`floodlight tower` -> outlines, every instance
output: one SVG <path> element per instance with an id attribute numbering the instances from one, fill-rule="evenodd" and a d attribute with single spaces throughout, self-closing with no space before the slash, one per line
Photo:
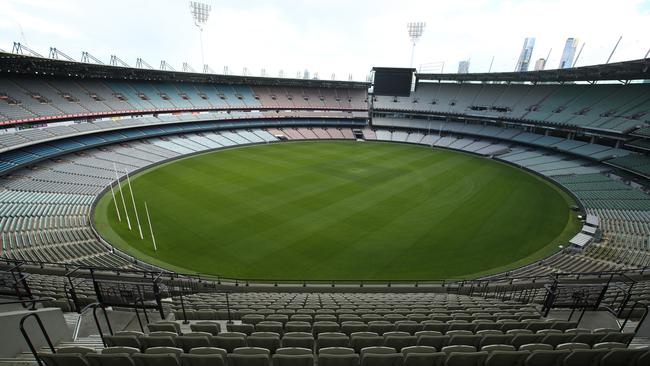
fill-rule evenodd
<path id="1" fill-rule="evenodd" d="M 410 39 L 412 43 L 412 51 L 411 56 L 410 67 L 412 67 L 414 58 L 414 52 L 416 44 L 422 35 L 426 24 L 425 22 L 407 22 L 407 28 Z"/>
<path id="2" fill-rule="evenodd" d="M 203 26 L 207 21 L 212 7 L 208 4 L 203 3 L 194 1 L 190 1 L 189 5 L 192 17 L 193 17 L 195 26 L 199 28 L 202 63 L 205 66 L 204 55 L 202 36 Z"/>

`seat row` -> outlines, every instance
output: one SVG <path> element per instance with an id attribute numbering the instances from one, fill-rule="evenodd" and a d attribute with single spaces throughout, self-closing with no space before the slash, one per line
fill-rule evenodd
<path id="1" fill-rule="evenodd" d="M 251 347 L 242 347 L 229 352 L 223 349 L 209 347 L 192 349 L 189 353 L 184 353 L 182 349 L 169 347 L 159 347 L 148 349 L 143 354 L 137 348 L 121 347 L 104 348 L 99 354 L 92 349 L 81 347 L 62 348 L 53 354 L 39 354 L 39 358 L 50 366 L 209 366 L 314 366 L 316 359 L 319 366 L 488 366 L 523 366 L 550 365 L 578 366 L 589 365 L 612 366 L 644 366 L 650 363 L 650 352 L 649 348 L 635 349 L 628 349 L 624 346 L 613 344 L 595 348 L 588 348 L 572 345 L 553 350 L 533 347 L 517 350 L 506 347 L 494 347 L 478 350 L 464 346 L 448 346 L 439 351 L 432 347 L 414 347 L 404 348 L 401 352 L 389 347 L 369 347 L 362 349 L 357 353 L 353 349 L 336 347 L 323 349 L 316 357 L 309 349 L 299 348 L 281 348 L 273 355 L 266 349 Z"/>
<path id="2" fill-rule="evenodd" d="M 268 349 L 272 354 L 278 349 L 284 347 L 297 347 L 313 349 L 317 354 L 321 348 L 338 347 L 351 347 L 357 352 L 366 347 L 379 346 L 391 347 L 398 350 L 413 346 L 428 346 L 441 349 L 447 346 L 463 345 L 478 348 L 493 345 L 505 345 L 519 349 L 526 344 L 543 344 L 554 348 L 561 344 L 570 343 L 578 343 L 590 346 L 600 343 L 609 343 L 613 342 L 628 345 L 634 337 L 634 333 L 594 333 L 582 332 L 578 333 L 546 332 L 534 333 L 525 331 L 518 333 L 489 333 L 475 334 L 465 331 L 454 331 L 444 335 L 435 331 L 421 331 L 414 335 L 404 332 L 387 332 L 382 335 L 372 332 L 356 332 L 348 335 L 338 332 L 327 332 L 318 334 L 316 338 L 312 333 L 300 332 L 290 332 L 281 336 L 277 333 L 269 332 L 255 332 L 250 335 L 237 332 L 223 332 L 215 335 L 205 332 L 192 332 L 181 335 L 171 332 L 159 332 L 144 335 L 138 332 L 119 332 L 114 335 L 105 336 L 104 340 L 107 346 L 125 346 L 143 350 L 156 347 L 171 347 L 180 348 L 186 351 L 199 347 L 216 347 L 225 349 L 229 352 L 239 347 L 256 347 Z"/>

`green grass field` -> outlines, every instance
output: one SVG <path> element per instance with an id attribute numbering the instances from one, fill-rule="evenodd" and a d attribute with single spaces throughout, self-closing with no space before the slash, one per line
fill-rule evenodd
<path id="1" fill-rule="evenodd" d="M 223 150 L 186 158 L 155 167 L 131 178 L 145 238 L 141 241 L 136 227 L 130 232 L 125 222 L 118 222 L 110 190 L 97 204 L 94 217 L 97 228 L 108 241 L 131 254 L 172 270 L 220 275 L 233 278 L 263 279 L 433 279 L 465 277 L 512 268 L 548 255 L 578 232 L 579 222 L 569 207 L 576 203 L 561 189 L 534 175 L 502 163 L 461 153 L 413 145 L 373 142 L 297 142 L 261 145 Z M 148 202 L 158 247 L 154 253 L 144 210 L 144 201 Z M 131 218 L 135 222 L 128 189 L 124 184 L 124 192 Z"/>

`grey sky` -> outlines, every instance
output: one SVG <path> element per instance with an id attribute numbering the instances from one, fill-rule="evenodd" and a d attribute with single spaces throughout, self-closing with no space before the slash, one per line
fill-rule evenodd
<path id="1" fill-rule="evenodd" d="M 225 64 L 234 73 L 241 73 L 245 66 L 254 75 L 264 67 L 269 75 L 277 75 L 281 68 L 286 76 L 294 77 L 298 71 L 307 69 L 329 79 L 334 72 L 340 80 L 352 73 L 355 79 L 363 79 L 372 66 L 409 66 L 410 45 L 406 30 L 407 21 L 426 21 L 427 27 L 416 49 L 415 65 L 444 61 L 446 71 L 455 73 L 459 60 L 471 58 L 470 72 L 487 71 L 491 58 L 495 57 L 492 71 L 513 71 L 524 37 L 537 37 L 533 61 L 552 51 L 547 68 L 557 68 L 566 37 L 576 37 L 587 44 L 577 65 L 604 63 L 619 36 L 624 37 L 612 61 L 642 58 L 650 47 L 650 1 L 632 0 L 605 1 L 597 0 L 516 0 L 394 1 L 382 0 L 342 1 L 204 0 L 212 5 L 212 12 L 204 31 L 206 61 L 215 72 L 222 72 Z M 12 41 L 24 42 L 45 56 L 52 45 L 78 59 L 84 50 L 107 62 L 110 55 L 115 54 L 133 66 L 137 57 L 141 57 L 154 67 L 158 67 L 162 58 L 179 70 L 183 62 L 188 62 L 197 70 L 201 68 L 198 30 L 194 27 L 186 0 L 85 0 L 0 0 L 0 49 L 11 50 Z"/>

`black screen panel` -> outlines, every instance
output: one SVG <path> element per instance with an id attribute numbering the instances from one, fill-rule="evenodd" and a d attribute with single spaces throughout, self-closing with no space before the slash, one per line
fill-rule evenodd
<path id="1" fill-rule="evenodd" d="M 406 97 L 410 95 L 413 75 L 414 70 L 409 68 L 374 68 L 374 94 L 377 95 Z"/>

